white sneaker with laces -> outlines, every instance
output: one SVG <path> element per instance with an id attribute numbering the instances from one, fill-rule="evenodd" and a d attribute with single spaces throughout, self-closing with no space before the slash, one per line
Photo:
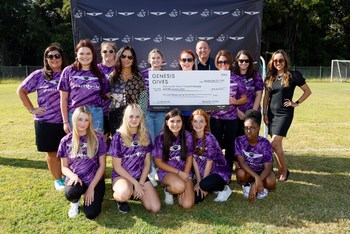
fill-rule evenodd
<path id="1" fill-rule="evenodd" d="M 60 191 L 64 190 L 65 184 L 64 186 L 64 182 L 60 179 L 56 180 L 55 179 L 54 184 L 55 190 Z"/>
<path id="2" fill-rule="evenodd" d="M 256 199 L 263 199 L 267 197 L 268 195 L 268 189 L 264 188 L 262 192 L 258 193 L 256 197 L 258 198 Z"/>
<path id="3" fill-rule="evenodd" d="M 248 185 L 242 185 L 243 195 L 243 197 L 247 199 L 249 195 L 250 189 L 250 184 Z"/>
<path id="4" fill-rule="evenodd" d="M 70 203 L 70 208 L 68 212 L 68 216 L 69 218 L 73 218 L 77 216 L 79 212 L 79 201 L 75 203 L 70 202 L 72 203 Z"/>
<path id="5" fill-rule="evenodd" d="M 218 195 L 214 200 L 214 202 L 222 202 L 227 201 L 227 200 L 232 193 L 232 191 L 228 185 L 225 185 L 224 190 L 220 191 L 219 191 Z"/>
<path id="6" fill-rule="evenodd" d="M 166 187 L 164 190 L 165 197 L 164 202 L 168 205 L 173 205 L 174 202 L 173 195 L 166 191 Z"/>

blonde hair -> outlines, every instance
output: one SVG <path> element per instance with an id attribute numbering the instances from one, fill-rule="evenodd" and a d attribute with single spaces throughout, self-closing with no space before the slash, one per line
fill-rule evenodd
<path id="1" fill-rule="evenodd" d="M 283 57 L 285 61 L 284 73 L 282 76 L 282 78 L 281 83 L 282 87 L 289 87 L 289 80 L 291 76 L 291 73 L 289 72 L 290 68 L 290 60 L 286 52 L 285 51 L 280 49 L 280 50 L 275 51 L 272 55 L 270 60 L 267 65 L 268 69 L 265 81 L 265 86 L 268 88 L 272 87 L 273 82 L 277 79 L 277 70 L 274 66 L 274 58 L 276 54 L 282 54 Z"/>
<path id="2" fill-rule="evenodd" d="M 73 126 L 72 139 L 71 154 L 72 158 L 76 158 L 81 150 L 81 144 L 77 126 L 78 119 L 80 114 L 83 113 L 87 114 L 89 119 L 89 125 L 86 131 L 87 154 L 87 156 L 90 158 L 94 157 L 97 152 L 99 145 L 99 143 L 92 124 L 92 117 L 90 112 L 86 106 L 81 106 L 76 109 L 73 113 L 72 120 Z"/>
<path id="3" fill-rule="evenodd" d="M 144 114 L 140 106 L 139 105 L 134 103 L 135 104 L 129 104 L 125 109 L 121 126 L 120 127 L 117 131 L 120 132 L 124 144 L 128 147 L 130 147 L 133 140 L 130 126 L 128 125 L 130 115 L 133 110 L 136 110 L 140 116 L 140 123 L 137 130 L 137 134 L 138 140 L 141 146 L 145 146 L 149 145 L 150 141 L 148 132 L 145 123 Z"/>

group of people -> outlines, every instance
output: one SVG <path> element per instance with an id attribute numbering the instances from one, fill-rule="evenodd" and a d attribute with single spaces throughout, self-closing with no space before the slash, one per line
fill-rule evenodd
<path id="1" fill-rule="evenodd" d="M 58 44 L 49 45 L 44 52 L 44 67 L 30 74 L 18 87 L 17 92 L 23 104 L 34 117 L 37 151 L 46 152 L 48 168 L 54 179 L 55 190 L 64 190 L 66 198 L 70 201 L 69 217 L 75 217 L 79 211 L 81 197 L 83 196 L 83 211 L 88 219 L 93 219 L 100 214 L 105 190 L 105 181 L 106 155 L 112 156 L 112 179 L 113 197 L 120 212 L 126 213 L 130 211 L 128 200 L 133 199 L 140 200 L 145 209 L 152 212 L 159 212 L 161 205 L 156 188 L 156 177 L 164 188 L 165 204 L 173 204 L 175 195 L 181 207 L 187 209 L 204 200 L 208 193 L 217 193 L 216 202 L 226 201 L 233 191 L 229 186 L 234 167 L 237 182 L 242 185 L 243 196 L 252 202 L 266 197 L 269 191 L 276 187 L 276 178 L 281 181 L 286 181 L 290 175 L 284 155 L 282 140 L 286 135 L 293 119 L 294 109 L 307 99 L 311 92 L 301 73 L 290 70 L 290 63 L 286 52 L 280 49 L 273 54 L 268 64 L 268 71 L 265 82 L 255 68 L 251 54 L 244 50 L 238 52 L 235 59 L 228 50 L 220 50 L 214 58 L 210 57 L 210 48 L 207 41 L 198 41 L 196 45 L 196 54 L 191 50 L 181 50 L 179 57 L 179 70 L 231 70 L 229 106 L 228 110 L 214 111 L 205 111 L 201 109 L 183 112 L 177 108 L 167 112 L 151 111 L 149 104 L 149 70 L 162 70 L 164 60 L 163 53 L 157 49 L 150 51 L 148 58 L 150 68 L 140 72 L 137 66 L 136 51 L 128 45 L 118 49 L 113 42 L 102 42 L 101 47 L 102 62 L 98 63 L 97 53 L 91 41 L 86 39 L 79 41 L 75 49 L 76 61 L 69 66 L 66 60 L 62 49 Z M 259 135 L 262 119 L 268 126 L 271 142 Z M 300 87 L 303 92 L 300 98 L 293 102 L 293 96 L 296 85 Z M 27 94 L 37 92 L 37 108 L 33 104 Z M 275 176 L 273 169 L 273 151 L 276 155 L 278 171 Z"/>

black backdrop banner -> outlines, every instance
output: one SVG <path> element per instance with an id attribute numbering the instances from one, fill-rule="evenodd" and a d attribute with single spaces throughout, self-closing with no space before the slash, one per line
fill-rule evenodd
<path id="1" fill-rule="evenodd" d="M 174 1 L 158 0 L 130 0 L 124 1 L 102 0 L 71 0 L 71 5 L 73 36 L 75 45 L 82 39 L 90 38 L 98 50 L 102 41 L 114 41 L 117 45 L 118 49 L 126 45 L 130 45 L 135 49 L 140 70 L 148 67 L 147 58 L 149 51 L 155 48 L 160 49 L 163 53 L 166 64 L 163 68 L 169 70 L 178 69 L 178 57 L 180 52 L 185 49 L 195 50 L 196 42 L 201 39 L 207 40 L 211 48 L 211 57 L 215 57 L 216 53 L 222 49 L 228 49 L 234 57 L 239 50 L 244 49 L 250 51 L 257 62 L 259 61 L 260 53 L 263 0 L 178 0 Z"/>

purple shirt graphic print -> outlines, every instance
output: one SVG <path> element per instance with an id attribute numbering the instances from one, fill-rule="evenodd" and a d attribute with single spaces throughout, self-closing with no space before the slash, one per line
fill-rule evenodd
<path id="1" fill-rule="evenodd" d="M 236 157 L 242 156 L 245 158 L 245 162 L 252 170 L 256 172 L 260 172 L 264 170 L 264 163 L 271 162 L 273 162 L 272 149 L 271 143 L 266 138 L 259 136 L 258 137 L 258 142 L 255 146 L 251 146 L 248 141 L 248 140 L 245 135 L 236 138 L 235 145 L 235 153 Z"/>
<path id="2" fill-rule="evenodd" d="M 180 136 L 178 136 L 170 148 L 170 152 L 169 161 L 165 162 L 166 163 L 172 167 L 173 167 L 179 170 L 184 171 L 186 162 L 187 161 L 181 160 L 181 151 Z M 162 132 L 156 137 L 155 141 L 154 146 L 152 153 L 155 158 L 159 158 L 162 159 L 163 151 L 163 132 Z M 186 130 L 186 135 L 187 153 L 187 157 L 192 156 L 193 154 L 193 140 L 191 134 L 187 131 Z M 163 181 L 164 177 L 168 172 L 165 171 L 159 168 L 158 167 L 157 175 L 158 173 L 158 177 L 161 182 Z M 192 177 L 191 174 L 190 172 L 190 176 Z"/>
<path id="3" fill-rule="evenodd" d="M 94 178 L 98 168 L 99 168 L 99 157 L 105 155 L 107 152 L 107 144 L 104 142 L 103 137 L 99 132 L 95 132 L 98 142 L 98 148 L 94 156 L 90 159 L 87 155 L 87 149 L 86 136 L 81 136 L 80 138 L 81 150 L 78 154 L 76 158 L 72 158 L 71 153 L 72 137 L 72 133 L 70 133 L 64 137 L 61 140 L 57 154 L 57 157 L 62 158 L 68 158 L 68 164 L 71 171 L 77 175 L 81 179 L 84 184 L 89 185 Z"/>
<path id="4" fill-rule="evenodd" d="M 60 73 L 54 72 L 53 75 L 52 80 L 49 81 L 44 78 L 43 70 L 41 69 L 33 72 L 21 83 L 21 87 L 28 93 L 32 93 L 36 91 L 37 93 L 37 101 L 38 107 L 43 107 L 47 110 L 42 114 L 38 115 L 34 115 L 34 119 L 40 121 L 57 124 L 62 123 L 62 118 L 60 106 L 60 95 L 58 89 L 57 91 L 57 87 L 60 77 Z"/>
<path id="5" fill-rule="evenodd" d="M 201 148 L 205 147 L 206 148 L 205 152 L 201 155 L 197 155 L 195 154 L 193 155 L 196 162 L 198 166 L 201 177 L 202 178 L 203 178 L 207 162 L 211 159 L 213 161 L 211 170 L 209 174 L 209 175 L 213 174 L 217 174 L 221 176 L 225 181 L 228 185 L 231 179 L 232 171 L 228 165 L 222 152 L 222 150 L 217 140 L 211 133 L 207 132 L 206 135 L 205 146 L 203 146 L 203 142 L 202 139 L 198 139 L 198 141 L 195 147 L 195 149 L 197 148 Z"/>
<path id="6" fill-rule="evenodd" d="M 121 134 L 117 131 L 113 137 L 109 151 L 109 155 L 116 158 L 121 158 L 121 166 L 134 178 L 138 180 L 141 176 L 144 166 L 144 162 L 148 152 L 149 154 L 152 150 L 152 144 L 149 136 L 149 145 L 145 146 L 141 146 L 136 134 L 133 135 L 133 140 L 130 147 L 126 146 L 123 141 Z M 112 174 L 112 180 L 120 175 L 118 173 L 113 167 Z"/>

